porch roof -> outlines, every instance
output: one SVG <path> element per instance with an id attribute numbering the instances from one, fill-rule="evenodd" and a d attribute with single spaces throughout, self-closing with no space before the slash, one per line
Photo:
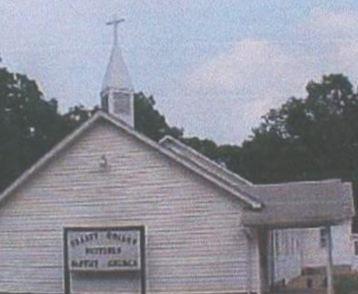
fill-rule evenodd
<path id="1" fill-rule="evenodd" d="M 254 195 L 264 204 L 264 208 L 259 211 L 245 211 L 243 215 L 243 221 L 244 225 L 270 228 L 285 228 L 314 227 L 337 224 L 351 219 L 355 213 L 354 209 L 352 188 L 350 183 L 344 183 L 340 180 L 334 179 L 330 180 L 313 182 L 296 182 L 279 184 L 261 185 L 255 185 L 248 187 L 248 192 Z"/>

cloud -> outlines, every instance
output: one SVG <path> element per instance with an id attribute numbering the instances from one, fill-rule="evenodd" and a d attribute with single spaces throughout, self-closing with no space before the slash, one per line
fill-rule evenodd
<path id="1" fill-rule="evenodd" d="M 356 60 L 358 60 L 358 37 L 357 40 L 353 40 L 342 43 L 335 43 L 337 44 L 332 43 L 331 46 L 332 49 L 330 54 L 328 54 L 327 58 L 330 62 L 331 72 L 336 72 L 343 73 L 349 77 L 353 81 L 357 81 L 358 77 L 358 69 L 356 64 Z"/>
<path id="2" fill-rule="evenodd" d="M 333 11 L 325 9 L 319 8 L 314 8 L 311 12 L 309 16 L 308 20 L 305 26 L 312 32 L 324 37 L 343 39 L 352 38 L 352 37 L 357 38 L 358 36 L 358 12 L 353 10 L 345 10 Z"/>
<path id="3" fill-rule="evenodd" d="M 168 10 L 181 10 L 184 12 L 188 9 L 195 4 L 190 0 L 179 0 L 175 1 L 159 0 L 146 0 L 142 2 L 148 5 L 154 9 L 161 10 L 159 11 Z"/>
<path id="4" fill-rule="evenodd" d="M 245 39 L 235 43 L 230 50 L 222 53 L 220 55 L 210 59 L 193 69 L 185 78 L 190 91 L 194 91 L 200 93 L 207 91 L 224 96 L 231 95 L 236 95 L 244 99 L 264 99 L 266 93 L 281 95 L 287 95 L 286 90 L 299 87 L 307 69 L 307 61 L 302 58 L 284 50 L 285 49 L 271 42 L 264 40 Z"/>
<path id="5" fill-rule="evenodd" d="M 209 134 L 219 142 L 225 142 L 238 143 L 249 136 L 251 128 L 259 124 L 261 116 L 265 114 L 269 109 L 278 107 L 291 96 L 304 96 L 306 83 L 312 79 L 319 80 L 323 74 L 338 73 L 343 73 L 349 76 L 354 83 L 358 78 L 358 69 L 354 62 L 358 57 L 358 11 L 331 11 L 315 7 L 307 17 L 307 21 L 301 27 L 301 35 L 291 36 L 284 42 L 277 42 L 273 40 L 249 38 L 235 42 L 228 50 L 223 49 L 219 54 L 209 57 L 203 62 L 191 67 L 184 76 L 181 83 L 177 84 L 178 92 L 171 98 L 180 102 L 185 115 L 179 115 L 185 129 L 190 129 L 191 133 L 201 136 Z M 168 116 L 177 117 L 169 108 Z"/>
<path id="6" fill-rule="evenodd" d="M 335 11 L 319 8 L 315 8 L 310 13 L 307 21 L 304 25 L 304 30 L 306 34 L 311 36 L 311 40 L 314 39 L 319 52 L 316 53 L 322 61 L 319 69 L 324 69 L 326 73 L 342 73 L 348 76 L 352 80 L 357 81 L 358 77 L 358 69 L 356 65 L 356 61 L 358 58 L 358 10 L 341 10 Z"/>
<path id="7" fill-rule="evenodd" d="M 346 74 L 354 84 L 358 79 L 358 67 L 354 64 L 358 57 L 358 11 L 352 10 L 331 10 L 320 8 L 314 8 L 303 20 L 292 29 L 295 34 L 287 35 L 285 39 L 258 38 L 253 36 L 234 42 L 228 49 L 226 45 L 215 55 L 207 56 L 198 63 L 189 67 L 181 80 L 176 82 L 168 92 L 171 96 L 166 101 L 168 105 L 161 105 L 169 120 L 175 124 L 182 126 L 193 135 L 213 138 L 220 143 L 239 143 L 250 135 L 252 127 L 258 126 L 261 117 L 271 108 L 275 108 L 292 96 L 304 97 L 306 83 L 311 80 L 319 81 L 323 74 L 338 73 Z"/>
<path id="8" fill-rule="evenodd" d="M 189 69 L 177 86 L 176 91 L 171 98 L 173 105 L 181 105 L 182 114 L 175 114 L 174 110 L 169 108 L 165 112 L 176 121 L 181 121 L 184 129 L 190 129 L 191 133 L 201 136 L 209 134 L 220 143 L 227 142 L 238 143 L 247 137 L 250 133 L 251 128 L 258 125 L 261 117 L 272 107 L 277 107 L 291 95 L 301 95 L 304 91 L 305 84 L 312 76 L 309 59 L 296 55 L 283 47 L 267 40 L 245 39 L 232 44 L 231 48 L 220 53 Z"/>

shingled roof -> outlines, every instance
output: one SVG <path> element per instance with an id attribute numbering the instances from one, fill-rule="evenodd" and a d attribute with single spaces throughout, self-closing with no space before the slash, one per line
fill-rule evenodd
<path id="1" fill-rule="evenodd" d="M 209 171 L 219 177 L 239 187 L 243 185 L 252 185 L 252 183 L 246 179 L 231 171 L 212 160 L 203 155 L 187 145 L 174 138 L 170 136 L 166 136 L 160 140 L 159 144 L 166 148 L 170 150 L 178 156 L 182 157 L 205 170 Z"/>
<path id="2" fill-rule="evenodd" d="M 281 228 L 288 227 L 316 227 L 321 225 L 336 224 L 351 219 L 355 213 L 354 209 L 352 188 L 350 183 L 343 183 L 340 179 L 311 182 L 296 182 L 277 184 L 248 186 L 248 192 L 258 198 L 264 205 L 264 209 L 259 212 L 249 211 L 245 211 L 243 218 L 243 224 L 250 226 L 256 226 Z"/>

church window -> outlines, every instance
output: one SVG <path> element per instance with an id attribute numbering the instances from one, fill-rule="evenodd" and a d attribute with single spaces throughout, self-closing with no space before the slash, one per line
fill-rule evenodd
<path id="1" fill-rule="evenodd" d="M 278 256 L 280 255 L 280 238 L 279 231 L 275 231 L 274 233 L 275 247 L 275 255 Z"/>
<path id="2" fill-rule="evenodd" d="M 295 254 L 295 249 L 294 247 L 295 243 L 294 237 L 291 232 L 290 237 L 290 254 L 293 255 Z"/>
<path id="3" fill-rule="evenodd" d="M 286 230 L 284 235 L 285 249 L 285 255 L 289 255 L 290 253 L 290 245 L 289 241 L 290 243 L 289 235 L 287 231 Z"/>
<path id="4" fill-rule="evenodd" d="M 299 253 L 300 251 L 300 246 L 298 237 L 296 237 L 294 241 L 296 241 L 294 243 L 295 253 Z"/>
<path id="5" fill-rule="evenodd" d="M 355 241 L 354 244 L 354 252 L 357 257 L 358 255 L 358 241 Z"/>
<path id="6" fill-rule="evenodd" d="M 321 228 L 320 231 L 320 246 L 321 248 L 325 248 L 327 245 L 327 229 L 325 228 Z"/>

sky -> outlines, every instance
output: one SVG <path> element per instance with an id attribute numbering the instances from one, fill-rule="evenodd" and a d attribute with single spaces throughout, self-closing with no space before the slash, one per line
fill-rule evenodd
<path id="1" fill-rule="evenodd" d="M 115 15 L 127 19 L 119 28 L 119 38 L 124 58 L 130 73 L 135 90 L 154 96 L 157 109 L 164 114 L 170 125 L 184 128 L 186 135 L 212 139 L 221 144 L 238 144 L 250 137 L 252 128 L 258 126 L 262 117 L 270 108 L 277 108 L 290 97 L 304 97 L 306 84 L 311 80 L 319 81 L 324 74 L 342 73 L 348 76 L 355 86 L 358 81 L 358 1 L 311 0 L 142 0 L 63 0 L 59 1 L 37 0 L 0 0 L 0 55 L 3 61 L 0 65 L 7 67 L 10 71 L 23 73 L 37 81 L 47 99 L 56 98 L 63 112 L 72 106 L 80 104 L 89 107 L 100 104 L 99 94 L 112 43 L 112 28 L 104 24 Z"/>

